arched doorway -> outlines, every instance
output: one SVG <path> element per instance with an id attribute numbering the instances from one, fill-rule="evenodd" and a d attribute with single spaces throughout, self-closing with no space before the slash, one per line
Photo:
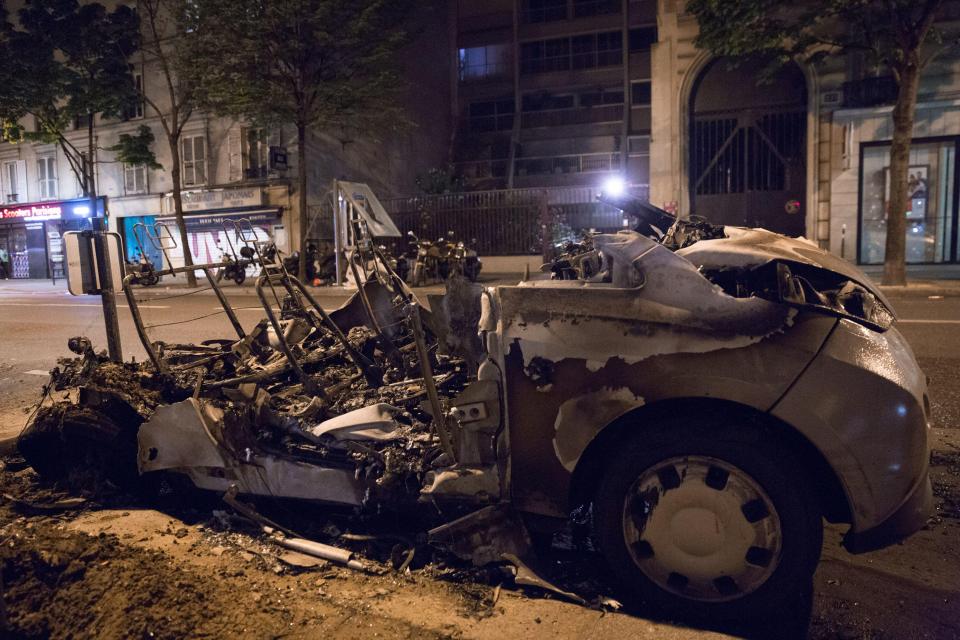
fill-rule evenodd
<path id="1" fill-rule="evenodd" d="M 691 212 L 717 224 L 759 227 L 793 236 L 803 235 L 805 231 L 807 98 L 806 81 L 801 69 L 794 63 L 785 66 L 773 77 L 761 84 L 759 80 L 764 64 L 759 61 L 742 61 L 731 67 L 729 59 L 718 59 L 709 64 L 701 73 L 693 88 L 690 105 L 690 148 L 689 168 Z"/>

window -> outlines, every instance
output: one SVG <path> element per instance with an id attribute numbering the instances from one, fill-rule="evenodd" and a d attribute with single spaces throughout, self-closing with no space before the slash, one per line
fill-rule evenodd
<path id="1" fill-rule="evenodd" d="M 17 161 L 9 161 L 3 163 L 2 172 L 3 198 L 3 202 L 8 203 L 15 203 L 25 201 L 27 194 L 19 193 L 21 177 Z"/>
<path id="2" fill-rule="evenodd" d="M 267 178 L 269 171 L 269 147 L 266 133 L 263 129 L 255 128 L 243 128 L 242 135 L 244 178 L 250 179 Z"/>
<path id="3" fill-rule="evenodd" d="M 612 31 L 551 40 L 523 43 L 521 47 L 521 74 L 527 74 L 574 69 L 587 69 L 622 64 L 622 47 L 621 32 Z"/>
<path id="4" fill-rule="evenodd" d="M 619 105 L 624 103 L 624 93 L 622 89 L 600 89 L 592 91 L 580 93 L 579 98 L 580 107 L 591 107 L 605 105 Z"/>
<path id="5" fill-rule="evenodd" d="M 640 81 L 631 83 L 631 104 L 634 106 L 650 106 L 651 102 L 651 81 Z"/>
<path id="6" fill-rule="evenodd" d="M 75 116 L 73 120 L 73 128 L 76 130 L 86 130 L 88 129 L 91 117 L 89 114 L 84 114 Z"/>
<path id="7" fill-rule="evenodd" d="M 629 31 L 629 50 L 632 54 L 633 52 L 648 51 L 658 40 L 658 34 L 657 27 L 654 26 L 650 27 L 634 28 Z"/>
<path id="8" fill-rule="evenodd" d="M 126 195 L 139 194 L 143 194 L 148 192 L 147 179 L 147 169 L 145 165 L 138 165 L 124 164 L 124 191 Z"/>
<path id="9" fill-rule="evenodd" d="M 40 200 L 49 200 L 56 199 L 58 195 L 56 168 L 56 160 L 55 156 L 44 156 L 37 159 L 38 167 L 38 177 L 40 189 Z"/>
<path id="10" fill-rule="evenodd" d="M 573 13 L 576 18 L 618 13 L 620 12 L 621 6 L 620 0 L 573 0 Z"/>
<path id="11" fill-rule="evenodd" d="M 502 76 L 510 74 L 510 47 L 505 44 L 493 44 L 480 47 L 459 49 L 459 77 L 461 81 Z"/>
<path id="12" fill-rule="evenodd" d="M 527 74 L 566 70 L 570 69 L 570 38 L 565 38 L 525 43 L 521 44 L 521 74 Z"/>
<path id="13" fill-rule="evenodd" d="M 960 259 L 954 242 L 957 214 L 955 207 L 955 171 L 957 140 L 925 142 L 921 140 L 912 142 L 909 156 L 908 187 L 910 198 L 907 211 L 903 214 L 906 219 L 906 262 L 915 264 L 952 262 Z M 858 261 L 864 264 L 881 264 L 884 259 L 886 235 L 886 216 L 890 190 L 889 143 L 863 146 L 860 180 L 860 229 Z"/>
<path id="14" fill-rule="evenodd" d="M 206 153 L 204 136 L 183 137 L 181 144 L 181 170 L 184 186 L 202 185 L 206 183 Z"/>
<path id="15" fill-rule="evenodd" d="M 483 132 L 509 130 L 513 128 L 513 121 L 514 101 L 512 97 L 492 101 L 474 102 L 469 105 L 468 114 L 468 125 L 471 132 Z"/>
<path id="16" fill-rule="evenodd" d="M 526 23 L 538 23 L 562 20 L 566 19 L 567 15 L 567 0 L 526 0 L 523 4 L 522 20 Z"/>
<path id="17" fill-rule="evenodd" d="M 144 117 L 144 103 L 142 98 L 143 84 L 143 77 L 141 73 L 133 71 L 132 75 L 137 93 L 134 101 L 123 109 L 123 119 L 126 120 L 140 119 Z"/>
<path id="18" fill-rule="evenodd" d="M 628 139 L 628 156 L 649 156 L 649 150 L 650 136 L 630 136 Z"/>

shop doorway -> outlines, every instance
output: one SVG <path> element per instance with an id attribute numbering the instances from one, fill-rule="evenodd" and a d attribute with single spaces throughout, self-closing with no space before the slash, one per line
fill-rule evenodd
<path id="1" fill-rule="evenodd" d="M 24 279 L 30 278 L 30 265 L 26 229 L 21 227 L 5 228 L 0 228 L 0 248 L 6 249 L 8 258 L 5 268 L 7 278 Z"/>
<path id="2" fill-rule="evenodd" d="M 758 227 L 792 236 L 805 235 L 807 94 L 805 76 L 796 64 L 790 63 L 766 81 L 760 80 L 764 65 L 761 61 L 742 61 L 733 66 L 728 59 L 721 58 L 708 65 L 697 80 L 691 96 L 690 146 L 689 169 L 691 212 L 717 224 Z"/>

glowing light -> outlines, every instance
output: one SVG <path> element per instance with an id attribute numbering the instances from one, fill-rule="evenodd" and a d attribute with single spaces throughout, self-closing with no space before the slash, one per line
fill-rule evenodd
<path id="1" fill-rule="evenodd" d="M 91 212 L 89 206 L 82 205 L 78 205 L 73 208 L 74 215 L 87 215 Z"/>
<path id="2" fill-rule="evenodd" d="M 602 191 L 604 195 L 616 197 L 623 195 L 626 187 L 624 180 L 618 176 L 614 176 L 607 179 L 603 184 Z"/>

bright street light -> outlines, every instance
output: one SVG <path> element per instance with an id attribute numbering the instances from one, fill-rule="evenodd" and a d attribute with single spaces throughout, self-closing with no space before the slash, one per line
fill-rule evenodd
<path id="1" fill-rule="evenodd" d="M 602 187 L 602 193 L 607 196 L 618 197 L 624 194 L 625 190 L 625 183 L 622 177 L 618 176 L 612 176 L 605 181 Z"/>

